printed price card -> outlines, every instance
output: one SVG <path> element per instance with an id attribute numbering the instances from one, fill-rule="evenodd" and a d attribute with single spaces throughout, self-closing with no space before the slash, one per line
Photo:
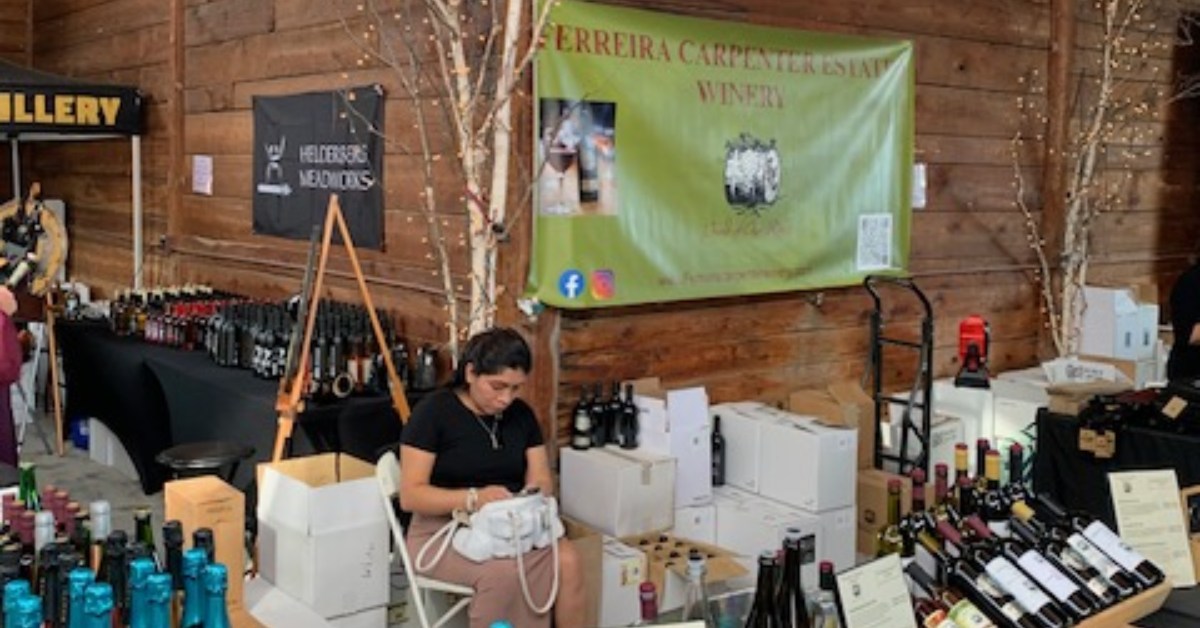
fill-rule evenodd
<path id="1" fill-rule="evenodd" d="M 1176 588 L 1194 586 L 1196 582 L 1175 469 L 1117 472 L 1108 475 L 1120 536 L 1128 546 L 1163 569 Z"/>
<path id="2" fill-rule="evenodd" d="M 847 628 L 917 628 L 912 607 L 912 603 L 898 555 L 892 554 L 837 574 L 838 587 Z"/>

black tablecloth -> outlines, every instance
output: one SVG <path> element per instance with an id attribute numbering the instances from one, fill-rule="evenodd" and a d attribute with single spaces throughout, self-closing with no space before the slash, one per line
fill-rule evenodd
<path id="1" fill-rule="evenodd" d="M 1099 459 L 1078 449 L 1078 425 L 1075 417 L 1053 414 L 1043 408 L 1037 416 L 1037 435 L 1033 474 L 1034 490 L 1046 492 L 1069 508 L 1084 510 L 1115 527 L 1115 515 L 1110 497 L 1107 473 L 1114 471 L 1145 470 L 1175 468 L 1181 488 L 1200 483 L 1200 438 L 1164 432 L 1137 426 L 1122 426 L 1117 430 L 1115 455 L 1108 459 Z"/>
<path id="2" fill-rule="evenodd" d="M 175 444 L 218 439 L 250 444 L 257 450 L 252 460 L 241 466 L 233 483 L 244 489 L 252 480 L 254 464 L 271 458 L 278 416 L 274 408 L 279 382 L 254 378 L 249 371 L 218 366 L 202 353 L 158 346 L 114 335 L 101 323 L 63 321 L 56 327 L 68 387 L 66 417 L 95 417 L 107 426 L 122 443 L 139 474 L 142 487 L 147 494 L 159 491 L 170 473 L 153 459 L 159 452 Z M 353 398 L 326 405 L 311 405 L 298 417 L 292 453 L 297 455 L 317 451 L 343 451 L 372 462 L 379 447 L 399 441 L 400 424 L 387 396 Z"/>

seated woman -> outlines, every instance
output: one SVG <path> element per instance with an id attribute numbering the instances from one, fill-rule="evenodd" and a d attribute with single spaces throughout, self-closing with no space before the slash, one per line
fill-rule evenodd
<path id="1" fill-rule="evenodd" d="M 410 555 L 417 556 L 425 542 L 448 521 L 454 509 L 473 511 L 490 502 L 509 498 L 526 487 L 537 487 L 544 495 L 552 495 L 554 484 L 542 435 L 532 408 L 517 396 L 531 368 L 530 348 L 515 330 L 498 328 L 477 334 L 466 343 L 451 385 L 435 392 L 418 404 L 402 432 L 400 498 L 403 509 L 414 513 L 406 537 Z M 550 613 L 539 614 L 529 607 L 522 592 L 515 559 L 495 559 L 482 563 L 473 562 L 451 550 L 423 574 L 442 580 L 474 587 L 475 594 L 468 610 L 471 628 L 487 628 L 496 620 L 506 620 L 518 628 L 548 627 L 551 623 Z M 560 585 L 553 613 L 557 628 L 582 627 L 584 593 L 578 554 L 564 537 L 558 541 Z M 552 547 L 531 551 L 523 557 L 531 598 L 539 604 L 549 593 L 553 579 Z"/>

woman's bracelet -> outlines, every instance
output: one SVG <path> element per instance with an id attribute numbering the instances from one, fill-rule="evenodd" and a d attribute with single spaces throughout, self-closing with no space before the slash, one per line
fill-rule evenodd
<path id="1" fill-rule="evenodd" d="M 476 488 L 472 487 L 467 489 L 467 495 L 465 505 L 466 511 L 473 514 L 476 510 L 478 499 L 478 492 Z"/>

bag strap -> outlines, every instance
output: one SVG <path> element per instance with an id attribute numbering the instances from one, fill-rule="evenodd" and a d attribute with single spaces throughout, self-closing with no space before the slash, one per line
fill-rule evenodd
<path id="1" fill-rule="evenodd" d="M 415 567 L 418 572 L 425 572 L 431 569 L 441 560 L 450 544 L 459 524 L 457 513 L 454 513 L 449 521 L 432 535 L 422 546 L 416 558 Z M 424 565 L 424 558 L 428 551 L 441 536 L 442 538 L 440 545 L 430 563 Z"/>
<path id="2" fill-rule="evenodd" d="M 552 583 L 546 602 L 541 605 L 534 603 L 530 592 L 523 559 L 523 554 L 518 546 L 518 540 L 514 537 L 513 544 L 515 549 L 518 575 L 524 597 L 527 604 L 535 613 L 540 615 L 546 613 L 555 603 L 559 587 L 560 568 L 559 561 L 558 538 L 551 538 L 551 555 L 553 576 Z M 553 537 L 553 524 L 547 515 L 547 511 L 544 507 L 537 512 L 540 525 L 550 530 Z M 509 512 L 508 516 L 515 529 L 518 524 L 515 513 Z"/>

